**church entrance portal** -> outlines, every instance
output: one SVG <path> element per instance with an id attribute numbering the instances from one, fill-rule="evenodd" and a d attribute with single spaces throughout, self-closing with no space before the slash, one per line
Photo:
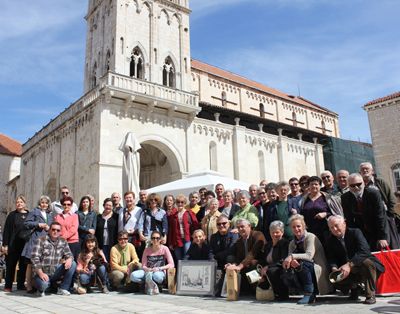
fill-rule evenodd
<path id="1" fill-rule="evenodd" d="M 148 141 L 141 143 L 140 156 L 140 189 L 147 189 L 181 178 L 181 174 L 177 160 L 174 154 L 162 143 L 154 141 Z"/>

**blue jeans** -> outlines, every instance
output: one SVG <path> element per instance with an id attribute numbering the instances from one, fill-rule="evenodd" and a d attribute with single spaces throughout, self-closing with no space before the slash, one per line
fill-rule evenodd
<path id="1" fill-rule="evenodd" d="M 132 282 L 139 283 L 145 282 L 144 281 L 145 275 L 145 271 L 143 270 L 137 270 L 133 272 L 132 271 L 131 278 L 130 276 Z M 165 273 L 162 271 L 155 271 L 157 272 L 153 272 L 152 278 L 154 282 L 158 283 L 156 284 L 161 284 L 164 282 L 165 278 Z"/>
<path id="2" fill-rule="evenodd" d="M 94 279 L 96 275 L 99 277 L 103 285 L 108 285 L 108 278 L 106 268 L 104 265 L 102 265 L 96 269 L 96 271 L 91 274 L 89 274 L 83 273 L 79 274 L 79 278 L 81 285 L 87 286 L 85 285 L 90 285 L 91 283 Z"/>
<path id="3" fill-rule="evenodd" d="M 63 279 L 61 283 L 59 288 L 63 289 L 64 290 L 69 290 L 70 287 L 72 282 L 73 276 L 75 272 L 76 268 L 76 263 L 73 261 L 70 268 L 69 269 L 65 269 L 65 265 L 64 264 L 60 264 L 56 269 L 53 275 L 49 276 L 49 281 L 43 281 L 39 276 L 35 275 L 33 279 L 33 285 L 41 292 L 45 291 L 49 287 L 54 284 L 63 276 Z"/>
<path id="4" fill-rule="evenodd" d="M 302 261 L 302 265 L 301 270 L 296 273 L 304 291 L 304 292 L 309 293 L 317 292 L 316 280 L 315 276 L 314 263 L 312 262 L 306 261 Z"/>
<path id="5" fill-rule="evenodd" d="M 191 243 L 190 241 L 186 241 L 188 242 L 184 242 L 184 246 L 180 247 L 176 247 L 174 250 L 175 256 L 177 260 L 183 260 L 186 254 L 190 247 Z"/>

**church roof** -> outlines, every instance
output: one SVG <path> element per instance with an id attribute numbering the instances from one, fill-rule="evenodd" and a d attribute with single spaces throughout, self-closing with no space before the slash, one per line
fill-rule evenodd
<path id="1" fill-rule="evenodd" d="M 380 98 L 378 98 L 369 102 L 364 105 L 364 107 L 367 106 L 379 103 L 390 100 L 396 98 L 400 97 L 400 91 Z"/>
<path id="2" fill-rule="evenodd" d="M 0 134 L 0 154 L 15 156 L 21 156 L 22 152 L 22 144 L 13 139 L 3 134 Z"/>
<path id="3" fill-rule="evenodd" d="M 239 75 L 231 72 L 203 62 L 198 60 L 192 59 L 191 62 L 191 66 L 193 69 L 208 73 L 218 77 L 238 83 L 260 91 L 280 98 L 286 101 L 297 104 L 301 106 L 321 111 L 337 116 L 337 113 L 333 112 L 302 97 L 290 95 L 262 84 Z"/>

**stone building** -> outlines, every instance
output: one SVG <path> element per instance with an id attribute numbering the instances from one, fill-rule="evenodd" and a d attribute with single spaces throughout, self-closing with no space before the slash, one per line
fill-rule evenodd
<path id="1" fill-rule="evenodd" d="M 17 195 L 17 186 L 19 178 L 20 170 L 20 158 L 22 150 L 22 147 L 20 143 L 0 133 L 0 225 L 2 225 L 5 220 L 5 217 L 8 212 L 14 208 L 14 202 Z"/>
<path id="2" fill-rule="evenodd" d="M 258 83 L 191 58 L 190 47 L 189 0 L 91 0 L 88 7 L 84 89 L 84 95 L 44 127 L 23 145 L 21 176 L 21 190 L 28 196 L 31 203 L 44 192 L 54 199 L 60 186 L 68 185 L 76 197 L 91 192 L 97 200 L 102 200 L 114 191 L 122 192 L 122 153 L 118 148 L 128 131 L 133 132 L 142 146 L 141 153 L 140 185 L 144 189 L 181 178 L 189 173 L 210 169 L 242 181 L 258 183 L 262 179 L 275 181 L 302 174 L 319 174 L 324 167 L 322 148 L 318 140 L 328 136 L 339 137 L 338 115 L 301 97 L 291 96 Z"/>
<path id="3" fill-rule="evenodd" d="M 376 167 L 378 174 L 389 183 L 390 183 L 394 191 L 400 191 L 400 105 L 400 91 L 387 96 L 373 100 L 364 105 L 364 110 L 366 110 L 368 115 Z"/>

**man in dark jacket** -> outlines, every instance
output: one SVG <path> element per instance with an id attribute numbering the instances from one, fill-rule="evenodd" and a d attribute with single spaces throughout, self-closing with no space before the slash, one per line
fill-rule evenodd
<path id="1" fill-rule="evenodd" d="M 225 269 L 230 270 L 235 270 L 240 272 L 242 276 L 241 285 L 241 291 L 246 292 L 250 292 L 250 290 L 256 290 L 254 285 L 250 287 L 246 277 L 246 273 L 256 268 L 256 266 L 263 257 L 263 250 L 266 243 L 266 240 L 262 232 L 258 231 L 253 231 L 251 228 L 251 224 L 247 219 L 240 218 L 236 221 L 236 225 L 240 237 L 232 247 L 228 259 L 229 263 L 225 264 Z"/>
<path id="2" fill-rule="evenodd" d="M 374 251 L 388 246 L 388 236 L 386 228 L 386 214 L 382 200 L 379 192 L 375 189 L 365 188 L 363 180 L 360 174 L 354 173 L 348 177 L 349 187 L 349 191 L 343 194 L 341 198 L 343 210 L 348 226 L 354 228 L 359 228 L 362 232 L 370 245 L 370 249 Z"/>
<path id="3" fill-rule="evenodd" d="M 227 258 L 230 251 L 230 248 L 234 245 L 238 238 L 238 234 L 230 232 L 230 223 L 228 219 L 225 215 L 220 215 L 217 219 L 217 225 L 218 231 L 211 236 L 210 241 L 210 260 L 216 260 L 218 269 L 224 269 L 224 267 L 227 262 Z"/>
<path id="4" fill-rule="evenodd" d="M 380 273 L 384 272 L 384 266 L 371 254 L 368 243 L 360 230 L 356 228 L 350 228 L 346 229 L 346 222 L 342 216 L 332 215 L 328 220 L 328 224 L 331 234 L 328 240 L 326 249 L 328 262 L 332 271 L 341 271 L 341 277 L 340 281 L 336 282 L 335 286 L 339 288 L 351 288 L 350 300 L 358 300 L 358 283 L 364 283 L 365 287 L 365 304 L 372 304 L 376 303 L 375 296 L 375 289 L 376 281 Z"/>

